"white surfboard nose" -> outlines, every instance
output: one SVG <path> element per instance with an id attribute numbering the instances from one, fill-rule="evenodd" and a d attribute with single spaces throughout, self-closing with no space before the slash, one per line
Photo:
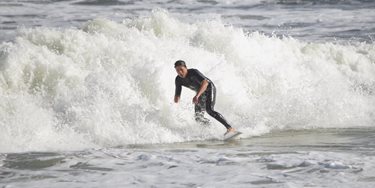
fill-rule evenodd
<path id="1" fill-rule="evenodd" d="M 225 134 L 224 135 L 224 141 L 230 140 L 235 138 L 241 134 L 243 134 L 241 132 L 237 131 L 231 131 L 233 132 L 229 132 Z"/>

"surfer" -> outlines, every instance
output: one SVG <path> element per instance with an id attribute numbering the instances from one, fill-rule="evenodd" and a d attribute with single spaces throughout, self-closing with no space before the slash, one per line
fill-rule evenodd
<path id="1" fill-rule="evenodd" d="M 204 117 L 204 110 L 211 116 L 221 123 L 226 127 L 227 131 L 225 134 L 236 131 L 231 127 L 222 115 L 214 110 L 215 101 L 216 97 L 216 90 L 215 86 L 211 80 L 204 76 L 201 72 L 196 69 L 188 69 L 184 61 L 178 59 L 174 65 L 176 71 L 178 75 L 175 80 L 175 87 L 176 85 L 175 91 L 174 102 L 177 103 L 179 102 L 182 89 L 182 85 L 193 90 L 197 93 L 192 100 L 195 105 L 195 120 L 203 124 L 208 124 L 209 120 Z"/>

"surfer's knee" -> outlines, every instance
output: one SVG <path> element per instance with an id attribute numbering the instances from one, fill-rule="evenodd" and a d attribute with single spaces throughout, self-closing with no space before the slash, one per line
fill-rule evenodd
<path id="1" fill-rule="evenodd" d="M 217 111 L 216 113 L 215 111 L 211 109 L 207 109 L 206 111 L 210 116 L 215 117 L 217 115 Z"/>

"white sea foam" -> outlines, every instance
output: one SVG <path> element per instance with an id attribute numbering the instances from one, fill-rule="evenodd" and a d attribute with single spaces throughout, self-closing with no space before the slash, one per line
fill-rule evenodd
<path id="1" fill-rule="evenodd" d="M 183 89 L 181 104 L 173 104 L 175 70 L 172 67 L 175 60 L 184 59 L 190 67 L 198 68 L 217 85 L 217 99 L 216 110 L 222 113 L 233 126 L 244 132 L 243 137 L 258 135 L 277 129 L 287 129 L 371 126 L 374 122 L 375 100 L 375 44 L 340 45 L 329 43 L 308 43 L 291 38 L 268 37 L 258 33 L 244 33 L 242 29 L 228 26 L 219 21 L 201 21 L 189 24 L 181 22 L 162 10 L 157 10 L 149 17 L 125 20 L 121 23 L 103 19 L 92 20 L 81 29 L 58 29 L 41 27 L 32 29 L 22 29 L 19 36 L 14 43 L 1 43 L 0 72 L 0 152 L 13 152 L 35 150 L 65 150 L 133 144 L 179 142 L 217 138 L 221 137 L 225 127 L 213 120 L 211 127 L 204 127 L 194 122 L 193 118 L 192 91 Z"/>

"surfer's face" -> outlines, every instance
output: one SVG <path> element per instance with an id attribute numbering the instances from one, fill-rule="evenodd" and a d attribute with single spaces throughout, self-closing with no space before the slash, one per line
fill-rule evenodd
<path id="1" fill-rule="evenodd" d="M 175 67 L 177 73 L 180 77 L 185 78 L 187 74 L 187 72 L 188 72 L 186 67 L 182 65 L 178 65 L 180 66 Z"/>

